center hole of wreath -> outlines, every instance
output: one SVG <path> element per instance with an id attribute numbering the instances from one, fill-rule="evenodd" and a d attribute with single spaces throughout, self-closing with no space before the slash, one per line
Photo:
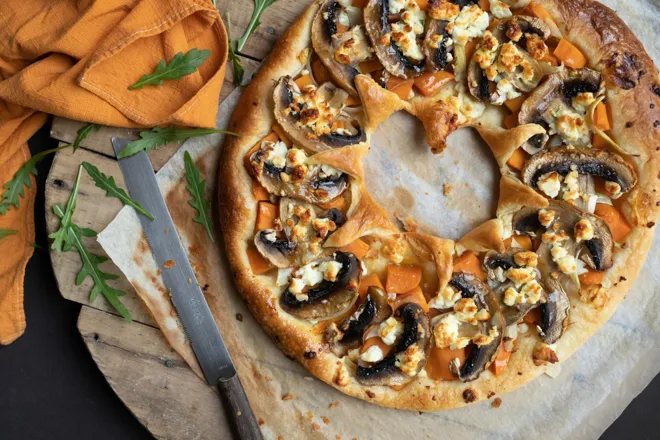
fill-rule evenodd
<path id="1" fill-rule="evenodd" d="M 440 155 L 432 154 L 425 140 L 425 133 L 421 122 L 407 113 L 397 112 L 378 128 L 372 137 L 370 150 L 364 163 L 367 187 L 377 202 L 386 209 L 393 219 L 411 218 L 419 225 L 421 233 L 427 231 L 441 237 L 456 240 L 483 222 L 494 217 L 496 209 L 500 175 L 496 162 L 489 148 L 474 129 L 466 128 L 459 129 L 450 136 L 446 150 Z"/>

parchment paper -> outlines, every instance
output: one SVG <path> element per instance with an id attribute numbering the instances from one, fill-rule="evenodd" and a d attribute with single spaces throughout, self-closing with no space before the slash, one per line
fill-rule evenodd
<path id="1" fill-rule="evenodd" d="M 660 319 L 660 238 L 656 235 L 652 249 L 635 284 L 613 317 L 569 359 L 563 360 L 557 378 L 543 376 L 517 391 L 501 396 L 504 404 L 497 410 L 487 402 L 445 412 L 424 414 L 386 409 L 346 396 L 308 375 L 300 365 L 287 359 L 274 345 L 250 315 L 232 284 L 226 261 L 219 247 L 209 247 L 204 255 L 193 251 L 190 259 L 200 267 L 198 275 L 213 287 L 207 298 L 258 415 L 265 421 L 263 428 L 267 438 L 308 439 L 357 438 L 361 439 L 484 438 L 494 439 L 597 438 L 660 371 Z M 499 173 L 489 150 L 474 131 L 463 128 L 450 137 L 448 150 L 441 156 L 432 155 L 425 144 L 422 125 L 409 115 L 397 113 L 375 133 L 365 164 L 368 186 L 374 197 L 392 213 L 404 218 L 409 215 L 426 230 L 448 238 L 456 239 L 493 215 L 496 202 Z M 141 289 L 157 289 L 156 285 L 147 283 L 156 267 L 148 251 L 140 249 L 141 231 L 137 217 L 131 208 L 124 208 L 117 217 L 99 236 L 99 242 L 132 284 Z M 216 135 L 189 141 L 157 174 L 168 203 L 185 203 L 185 197 L 174 194 L 183 186 L 182 150 L 189 150 L 194 157 L 202 159 L 210 185 L 214 182 L 222 137 Z M 660 7 L 652 1 L 604 1 L 616 10 L 642 41 L 653 59 L 657 61 L 660 50 L 656 32 L 660 27 Z M 200 238 L 199 225 L 175 218 L 175 223 L 187 247 L 193 248 Z M 236 91 L 220 106 L 217 127 L 226 127 L 240 92 Z M 443 184 L 452 185 L 448 195 L 443 194 Z M 243 322 L 234 319 L 235 313 L 242 313 Z M 287 392 L 295 397 L 291 400 L 281 399 Z M 141 265 L 135 264 L 137 255 L 145 262 Z"/>

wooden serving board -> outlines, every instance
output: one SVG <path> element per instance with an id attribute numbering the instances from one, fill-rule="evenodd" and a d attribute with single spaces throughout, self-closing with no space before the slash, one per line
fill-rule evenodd
<path id="1" fill-rule="evenodd" d="M 214 391 L 199 379 L 175 351 L 171 349 L 129 283 L 111 261 L 104 263 L 102 269 L 120 276 L 112 285 L 129 293 L 121 299 L 133 316 L 134 323 L 128 324 L 101 298 L 89 304 L 90 280 L 79 286 L 75 286 L 75 278 L 82 264 L 76 252 L 61 253 L 51 252 L 51 259 L 61 294 L 67 299 L 83 305 L 78 322 L 78 328 L 95 362 L 117 395 L 141 423 L 158 439 L 227 439 L 231 437 L 219 400 Z M 104 173 L 114 177 L 120 187 L 124 187 L 123 179 L 109 141 L 112 136 L 136 137 L 139 130 L 104 127 L 97 132 L 92 132 L 75 154 L 69 149 L 60 152 L 55 156 L 46 184 L 46 219 L 49 234 L 57 229 L 60 220 L 53 214 L 52 208 L 55 203 L 66 204 L 80 163 L 86 161 L 95 165 Z M 261 19 L 262 24 L 250 38 L 241 54 L 246 83 L 279 36 L 310 3 L 305 1 L 291 0 L 280 0 L 265 12 Z M 74 221 L 79 225 L 100 232 L 110 223 L 123 206 L 117 199 L 106 197 L 87 175 L 83 174 Z M 231 14 L 232 27 L 231 32 L 235 39 L 242 35 L 250 19 L 254 2 L 250 0 L 217 0 L 217 6 L 226 22 L 227 11 Z M 86 123 L 55 117 L 51 130 L 51 136 L 65 143 L 73 142 L 77 135 L 77 130 Z M 178 150 L 180 144 L 168 144 L 148 154 L 156 171 Z M 220 99 L 220 103 L 235 89 L 232 70 L 228 65 L 226 77 Z M 103 254 L 102 247 L 90 239 L 88 243 L 94 253 Z"/>

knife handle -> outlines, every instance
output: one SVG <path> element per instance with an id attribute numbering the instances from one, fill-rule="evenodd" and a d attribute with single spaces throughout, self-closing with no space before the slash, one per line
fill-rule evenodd
<path id="1" fill-rule="evenodd" d="M 245 392 L 237 374 L 229 379 L 219 381 L 218 385 L 220 392 L 221 399 L 228 417 L 228 420 L 237 439 L 242 440 L 263 440 L 262 434 L 253 411 L 250 405 Z"/>

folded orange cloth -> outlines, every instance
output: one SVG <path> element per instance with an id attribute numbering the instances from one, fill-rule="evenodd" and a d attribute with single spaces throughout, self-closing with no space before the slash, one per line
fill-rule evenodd
<path id="1" fill-rule="evenodd" d="M 115 126 L 153 126 L 166 124 L 197 127 L 215 127 L 218 100 L 224 77 L 228 46 L 226 32 L 218 12 L 209 0 L 1 0 L 0 5 L 0 187 L 9 181 L 29 156 L 27 141 L 46 120 L 47 113 L 77 120 Z M 20 336 L 26 327 L 23 306 L 23 281 L 25 266 L 33 251 L 30 243 L 34 241 L 33 212 L 35 184 L 20 201 L 20 208 L 13 207 L 6 215 L 0 215 L 0 228 L 20 231 L 0 241 L 0 344 L 8 344 Z M 149 86 L 136 90 L 127 89 L 145 74 L 152 73 L 161 59 L 170 60 L 179 52 L 187 53 L 192 48 L 207 49 L 212 52 L 197 71 L 178 80 L 166 81 L 163 86 Z"/>

